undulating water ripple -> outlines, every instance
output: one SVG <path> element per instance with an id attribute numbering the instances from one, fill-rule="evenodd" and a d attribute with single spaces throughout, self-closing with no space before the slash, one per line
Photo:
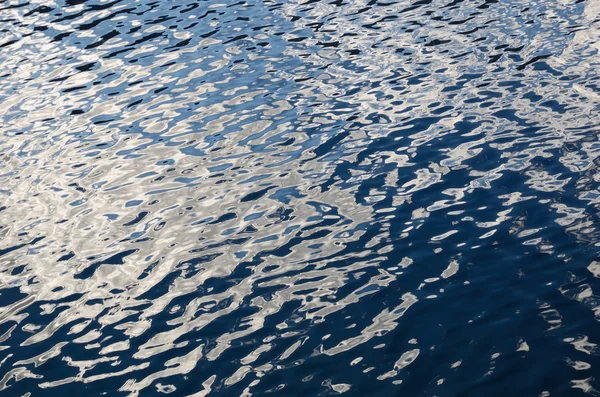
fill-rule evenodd
<path id="1" fill-rule="evenodd" d="M 361 396 L 537 396 L 599 394 L 600 344 L 600 259 L 600 138 L 600 3 L 596 1 L 439 0 L 401 1 L 356 0 L 168 1 L 144 0 L 4 0 L 0 8 L 0 394 L 11 396 L 151 396 L 169 393 L 179 396 L 346 395 Z"/>

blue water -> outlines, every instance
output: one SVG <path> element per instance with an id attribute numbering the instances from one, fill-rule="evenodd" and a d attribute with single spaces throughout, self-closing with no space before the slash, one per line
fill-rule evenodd
<path id="1" fill-rule="evenodd" d="M 600 229 L 600 8 L 596 1 L 438 0 L 409 1 L 323 0 L 157 1 L 153 0 L 5 0 L 0 7 L 0 396 L 321 396 L 574 396 L 600 393 L 600 323 Z"/>

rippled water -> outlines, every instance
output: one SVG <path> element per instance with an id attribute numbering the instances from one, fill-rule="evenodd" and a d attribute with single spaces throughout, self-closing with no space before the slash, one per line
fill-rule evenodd
<path id="1" fill-rule="evenodd" d="M 52 0 L 7 0 L 0 4 L 0 388 L 6 396 L 153 396 L 168 392 L 178 396 L 345 395 L 360 396 L 534 396 L 598 394 L 600 295 L 599 229 L 600 219 L 600 30 L 598 1 L 436 0 L 409 1 L 345 0 L 256 1 Z"/>

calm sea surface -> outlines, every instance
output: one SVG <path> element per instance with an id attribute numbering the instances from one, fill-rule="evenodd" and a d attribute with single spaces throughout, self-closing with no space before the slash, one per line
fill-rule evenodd
<path id="1" fill-rule="evenodd" d="M 424 0 L 231 0 L 5 0 L 0 3 L 0 396 L 323 396 L 575 396 L 600 393 L 600 197 L 600 1 Z"/>

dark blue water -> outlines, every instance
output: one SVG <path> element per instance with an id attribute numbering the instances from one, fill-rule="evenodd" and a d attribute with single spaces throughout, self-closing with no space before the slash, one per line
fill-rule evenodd
<path id="1" fill-rule="evenodd" d="M 600 7 L 596 1 L 438 0 L 408 1 L 294 0 L 290 1 L 6 0 L 0 4 L 0 390 L 2 396 L 310 396 L 343 394 L 352 396 L 564 396 L 600 393 L 600 295 L 600 170 Z"/>

